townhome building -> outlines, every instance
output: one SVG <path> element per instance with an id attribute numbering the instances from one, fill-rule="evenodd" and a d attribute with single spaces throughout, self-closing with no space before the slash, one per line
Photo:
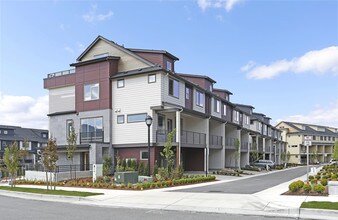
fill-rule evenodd
<path id="1" fill-rule="evenodd" d="M 325 163 L 329 162 L 332 158 L 334 148 L 334 144 L 338 139 L 338 129 L 336 128 L 318 125 L 317 125 L 283 121 L 276 125 L 276 128 L 280 129 L 282 132 L 283 139 L 287 141 L 287 147 L 286 151 L 290 153 L 290 163 L 305 164 L 307 163 L 307 149 L 304 143 L 304 137 L 310 136 L 312 140 L 309 149 L 310 163 Z"/>
<path id="2" fill-rule="evenodd" d="M 48 130 L 40 129 L 23 128 L 18 126 L 0 125 L 0 158 L 3 159 L 5 149 L 14 143 L 16 143 L 20 150 L 24 148 L 24 143 L 28 143 L 27 144 L 28 155 L 26 155 L 22 162 L 29 164 L 35 164 L 38 162 L 38 158 L 37 151 L 43 147 L 47 143 L 48 139 Z"/>
<path id="3" fill-rule="evenodd" d="M 250 153 L 252 142 L 252 136 L 260 135 L 271 139 L 270 144 L 275 143 L 278 139 L 270 135 L 261 133 L 251 124 L 258 120 L 271 129 L 269 122 L 259 118 L 252 112 L 247 112 L 230 101 L 231 92 L 225 89 L 214 88 L 216 81 L 205 75 L 188 74 L 176 72 L 174 63 L 180 59 L 165 50 L 156 50 L 127 48 L 105 38 L 99 35 L 78 58 L 75 63 L 69 64 L 74 69 L 49 74 L 44 80 L 44 88 L 49 90 L 49 124 L 51 136 L 56 137 L 61 153 L 59 163 L 66 163 L 66 138 L 73 127 L 78 135 L 78 149 L 73 163 L 86 164 L 102 163 L 103 155 L 111 155 L 115 158 L 133 159 L 145 162 L 150 159 L 152 168 L 155 163 L 161 166 L 165 164 L 165 159 L 160 155 L 169 133 L 175 129 L 173 144 L 176 157 L 176 164 L 182 164 L 186 171 L 199 171 L 229 167 L 244 166 L 249 163 Z M 153 120 L 150 131 L 150 155 L 147 150 L 148 130 L 144 120 L 148 114 Z M 236 140 L 240 142 L 239 151 L 239 158 L 236 157 Z M 269 151 L 263 155 L 269 154 L 269 159 L 273 153 Z M 277 134 L 280 130 L 274 129 Z"/>

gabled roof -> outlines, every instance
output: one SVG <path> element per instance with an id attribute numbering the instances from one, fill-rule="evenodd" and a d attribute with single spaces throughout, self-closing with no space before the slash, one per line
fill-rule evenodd
<path id="1" fill-rule="evenodd" d="M 119 45 L 113 41 L 111 41 L 99 35 L 90 45 L 86 48 L 76 60 L 79 61 L 83 58 L 92 47 L 100 40 L 102 40 L 107 43 L 111 45 L 116 47 L 122 51 L 145 63 L 151 66 L 154 65 L 154 64 L 138 55 L 125 48 L 124 47 Z"/>
<path id="2" fill-rule="evenodd" d="M 150 53 L 159 53 L 164 54 L 169 57 L 173 59 L 174 60 L 179 60 L 179 58 L 168 52 L 164 50 L 159 50 L 149 49 L 145 49 L 129 48 L 125 48 L 133 52 L 137 52 Z"/>
<path id="3" fill-rule="evenodd" d="M 233 95 L 233 93 L 225 89 L 213 88 L 213 92 L 214 91 L 224 92 L 228 94 Z"/>
<path id="4" fill-rule="evenodd" d="M 248 108 L 251 108 L 252 111 L 254 108 L 254 107 L 249 105 L 237 104 L 235 102 L 236 108 L 237 108 L 246 113 L 250 115 L 251 114 L 253 113 L 249 111 L 248 112 Z"/>
<path id="5" fill-rule="evenodd" d="M 29 141 L 34 141 L 42 143 L 46 143 L 48 139 L 48 137 L 46 138 L 42 138 L 41 133 L 47 133 L 48 135 L 48 130 L 40 129 L 24 128 L 17 126 L 0 125 L 0 128 L 3 129 L 9 129 L 14 130 L 14 135 L 8 134 L 0 134 L 0 140 L 17 141 L 22 141 L 26 139 Z"/>
<path id="6" fill-rule="evenodd" d="M 200 78 L 202 78 L 206 79 L 211 82 L 214 83 L 216 83 L 216 81 L 209 77 L 205 75 L 188 74 L 183 73 L 176 73 L 176 74 L 181 76 L 184 77 Z"/>
<path id="7" fill-rule="evenodd" d="M 327 128 L 337 129 L 336 128 L 323 126 L 319 125 L 310 124 L 306 124 L 302 123 L 294 122 L 281 121 L 277 126 L 282 123 L 284 123 L 298 131 L 294 132 L 288 132 L 294 134 L 314 135 L 327 135 L 338 136 L 338 133 L 333 132 Z M 319 131 L 312 128 L 309 126 L 324 128 L 324 131 Z M 304 126 L 304 129 L 302 129 L 296 126 L 295 124 L 299 125 Z"/>

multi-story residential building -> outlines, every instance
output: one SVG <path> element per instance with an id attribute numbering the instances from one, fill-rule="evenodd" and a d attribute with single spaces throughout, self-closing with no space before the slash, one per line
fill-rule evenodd
<path id="1" fill-rule="evenodd" d="M 338 129 L 336 128 L 317 125 L 298 123 L 282 121 L 275 127 L 282 130 L 283 141 L 284 139 L 287 143 L 287 147 L 286 151 L 290 153 L 291 157 L 289 162 L 294 163 L 303 164 L 307 164 L 307 150 L 304 144 L 304 136 L 311 136 L 312 140 L 311 144 L 312 144 L 309 148 L 310 162 L 313 163 L 319 162 L 321 163 L 325 163 L 329 162 L 332 157 L 334 147 L 334 143 L 338 140 Z"/>
<path id="2" fill-rule="evenodd" d="M 165 162 L 160 154 L 167 139 L 168 133 L 174 129 L 176 131 L 173 142 L 177 164 L 182 163 L 185 170 L 195 170 L 218 169 L 228 166 L 233 167 L 237 164 L 244 166 L 249 163 L 251 136 L 256 130 L 252 131 L 251 126 L 254 114 L 243 111 L 230 101 L 231 92 L 227 90 L 214 88 L 216 81 L 207 76 L 179 73 L 175 72 L 175 62 L 180 59 L 165 50 L 136 49 L 123 47 L 99 35 L 78 58 L 76 63 L 70 64 L 75 69 L 48 74 L 44 82 L 44 87 L 49 90 L 49 123 L 51 135 L 57 138 L 59 147 L 63 150 L 60 157 L 59 164 L 64 163 L 67 157 L 65 151 L 67 134 L 73 126 L 78 134 L 78 151 L 75 156 L 75 163 L 85 164 L 92 163 L 101 163 L 104 154 L 111 154 L 115 157 L 130 158 L 145 162 L 150 158 L 152 167 L 155 162 L 161 165 Z M 144 121 L 147 114 L 153 118 L 150 134 L 151 150 L 149 156 L 147 148 L 147 127 Z M 240 155 L 238 160 L 235 156 L 235 139 L 240 141 Z"/>
<path id="3" fill-rule="evenodd" d="M 0 158 L 2 159 L 6 147 L 10 146 L 11 144 L 16 143 L 19 148 L 23 150 L 24 142 L 28 142 L 28 155 L 24 159 L 26 164 L 33 164 L 37 163 L 37 150 L 47 143 L 48 139 L 48 131 L 49 130 L 24 128 L 16 126 L 0 125 Z"/>

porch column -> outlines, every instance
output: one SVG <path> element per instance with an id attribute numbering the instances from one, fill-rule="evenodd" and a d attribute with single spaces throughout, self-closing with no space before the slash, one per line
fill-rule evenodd
<path id="1" fill-rule="evenodd" d="M 205 119 L 205 126 L 206 142 L 205 155 L 205 159 L 204 168 L 206 173 L 208 173 L 209 169 L 209 122 L 210 118 L 206 118 L 208 119 Z"/>
<path id="2" fill-rule="evenodd" d="M 265 158 L 265 154 L 266 148 L 265 150 L 266 144 L 266 139 L 264 138 L 262 138 L 263 142 L 263 161 Z"/>
<path id="3" fill-rule="evenodd" d="M 241 135 L 241 129 L 238 129 L 237 127 L 237 137 L 239 141 L 239 146 L 238 159 L 237 163 L 238 163 L 237 165 L 240 170 L 241 164 L 241 146 L 242 142 Z"/>
<path id="4" fill-rule="evenodd" d="M 181 113 L 180 111 L 176 111 L 176 141 L 178 145 L 177 148 L 177 164 L 180 165 L 181 163 L 181 144 L 180 146 L 181 138 L 181 119 L 180 115 Z"/>
<path id="5" fill-rule="evenodd" d="M 222 168 L 225 168 L 225 129 L 226 123 L 222 123 L 221 127 L 222 137 L 222 144 L 221 159 L 221 163 L 222 165 L 223 163 Z"/>

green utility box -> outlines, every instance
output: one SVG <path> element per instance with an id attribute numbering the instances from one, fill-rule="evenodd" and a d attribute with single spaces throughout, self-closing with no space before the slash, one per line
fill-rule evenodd
<path id="1" fill-rule="evenodd" d="M 131 183 L 133 184 L 138 182 L 138 172 L 134 171 L 129 171 L 125 172 L 115 172 L 114 177 L 115 182 L 118 183 L 122 183 L 126 184 Z"/>

